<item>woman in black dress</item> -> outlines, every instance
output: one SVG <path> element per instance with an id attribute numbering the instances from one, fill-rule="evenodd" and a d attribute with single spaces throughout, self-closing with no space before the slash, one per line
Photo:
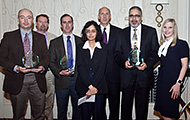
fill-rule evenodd
<path id="1" fill-rule="evenodd" d="M 179 106 L 180 86 L 183 81 L 188 65 L 189 48 L 187 42 L 186 42 L 182 40 L 178 39 L 177 25 L 174 19 L 169 18 L 168 20 L 167 18 L 163 24 L 161 33 L 160 46 L 158 53 L 161 62 L 161 66 L 159 70 L 159 73 L 157 87 L 156 101 L 154 110 L 159 111 L 163 119 L 177 119 L 180 117 L 179 114 Z"/>
<path id="2" fill-rule="evenodd" d="M 86 102 L 80 105 L 81 110 L 82 114 L 82 120 L 89 120 L 91 119 L 91 115 L 93 116 L 93 120 L 102 120 L 102 115 L 104 107 L 105 96 L 107 92 L 106 76 L 106 72 L 107 52 L 106 46 L 102 41 L 102 34 L 100 29 L 98 25 L 95 21 L 90 21 L 85 24 L 85 25 L 82 31 L 82 39 L 84 43 L 78 45 L 77 48 L 77 68 L 78 74 L 76 82 L 76 89 L 78 96 L 78 98 L 85 96 L 86 99 L 90 99 L 88 98 L 91 97 L 95 96 L 95 102 Z"/>

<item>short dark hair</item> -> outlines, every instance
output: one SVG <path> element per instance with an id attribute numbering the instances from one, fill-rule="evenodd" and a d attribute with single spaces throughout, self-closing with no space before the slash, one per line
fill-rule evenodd
<path id="1" fill-rule="evenodd" d="M 96 36 L 95 41 L 102 41 L 103 37 L 100 27 L 93 19 L 92 21 L 88 21 L 84 26 L 81 33 L 82 35 L 82 41 L 84 41 L 84 42 L 88 40 L 87 37 L 86 33 L 86 29 L 92 25 L 94 25 L 95 28 L 97 32 Z"/>
<path id="2" fill-rule="evenodd" d="M 63 14 L 60 19 L 60 24 L 62 24 L 62 18 L 67 16 L 71 18 L 73 24 L 73 17 L 71 15 L 67 14 Z"/>
<path id="3" fill-rule="evenodd" d="M 47 22 L 49 25 L 49 19 L 48 15 L 44 14 L 39 14 L 41 15 L 37 15 L 36 18 L 36 22 L 38 22 L 38 18 L 42 16 L 42 17 L 46 17 L 47 18 Z"/>
<path id="4" fill-rule="evenodd" d="M 140 11 L 140 15 L 142 16 L 142 9 L 140 7 L 136 6 L 132 6 L 129 10 L 129 15 L 130 13 L 130 12 L 132 9 L 136 9 Z"/>

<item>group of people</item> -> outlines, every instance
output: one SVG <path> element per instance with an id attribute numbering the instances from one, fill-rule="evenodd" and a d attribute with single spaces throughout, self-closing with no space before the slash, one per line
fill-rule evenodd
<path id="1" fill-rule="evenodd" d="M 14 120 L 23 120 L 25 108 L 28 97 L 31 105 L 31 119 L 38 120 L 53 120 L 53 111 L 54 97 L 56 94 L 57 110 L 57 120 L 67 120 L 67 111 L 69 96 L 71 96 L 72 110 L 72 120 L 89 120 L 93 117 L 93 120 L 106 120 L 108 116 L 106 114 L 106 99 L 108 99 L 109 109 L 109 120 L 119 120 L 120 92 L 122 90 L 121 111 L 121 120 L 128 120 L 132 119 L 132 115 L 133 101 L 135 96 L 135 105 L 136 119 L 141 120 L 146 120 L 148 113 L 149 90 L 153 82 L 153 70 L 155 65 L 160 61 L 161 65 L 159 72 L 155 110 L 160 112 L 163 119 L 168 119 L 179 118 L 179 106 L 180 86 L 182 83 L 187 69 L 188 63 L 189 50 L 187 42 L 183 41 L 178 38 L 177 26 L 175 20 L 170 18 L 166 19 L 162 27 L 160 43 L 160 48 L 158 41 L 156 29 L 146 25 L 142 24 L 142 11 L 140 7 L 136 6 L 132 6 L 129 10 L 129 22 L 130 26 L 122 29 L 110 24 L 111 18 L 111 13 L 109 8 L 105 7 L 100 8 L 98 15 L 99 25 L 93 20 L 87 22 L 84 26 L 81 33 L 81 37 L 77 36 L 73 34 L 74 24 L 73 16 L 66 14 L 62 15 L 60 19 L 60 23 L 62 34 L 58 37 L 48 32 L 49 18 L 46 14 L 41 14 L 36 17 L 36 32 L 32 30 L 33 18 L 33 13 L 28 9 L 21 9 L 18 14 L 19 29 L 5 33 L 0 45 L 0 65 L 6 69 L 5 78 L 3 88 L 4 91 L 10 94 L 12 104 Z M 30 50 L 39 57 L 38 67 L 26 68 L 23 64 L 23 58 Z M 129 54 L 136 49 L 135 59 L 142 59 L 139 65 L 132 65 Z M 85 96 L 88 101 L 91 97 L 95 102 L 85 102 L 78 106 L 78 100 Z M 65 63 L 61 61 L 64 57 L 67 58 Z"/>

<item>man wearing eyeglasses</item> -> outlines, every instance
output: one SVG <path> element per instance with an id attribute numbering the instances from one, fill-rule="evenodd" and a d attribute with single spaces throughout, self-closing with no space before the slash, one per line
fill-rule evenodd
<path id="1" fill-rule="evenodd" d="M 122 31 L 119 36 L 120 36 L 117 44 L 115 56 L 115 59 L 121 68 L 121 82 L 122 92 L 121 115 L 121 120 L 130 120 L 132 119 L 133 99 L 135 96 L 135 106 L 136 118 L 133 118 L 134 119 L 141 120 L 145 120 L 147 119 L 148 109 L 149 93 L 150 87 L 153 82 L 153 67 L 158 61 L 157 50 L 158 52 L 158 41 L 157 36 L 156 29 L 146 25 L 142 24 L 142 12 L 141 8 L 137 6 L 134 6 L 129 9 L 129 20 L 130 26 L 122 30 Z"/>

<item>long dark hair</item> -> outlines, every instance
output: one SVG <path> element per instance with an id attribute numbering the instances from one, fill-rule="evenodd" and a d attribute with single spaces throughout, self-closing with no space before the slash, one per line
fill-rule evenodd
<path id="1" fill-rule="evenodd" d="M 87 38 L 86 31 L 86 30 L 89 26 L 94 25 L 95 28 L 97 32 L 95 40 L 97 42 L 98 41 L 102 41 L 103 37 L 100 27 L 96 22 L 92 20 L 93 21 L 88 21 L 84 26 L 81 33 L 82 35 L 82 41 L 84 41 L 84 42 L 88 40 Z"/>

